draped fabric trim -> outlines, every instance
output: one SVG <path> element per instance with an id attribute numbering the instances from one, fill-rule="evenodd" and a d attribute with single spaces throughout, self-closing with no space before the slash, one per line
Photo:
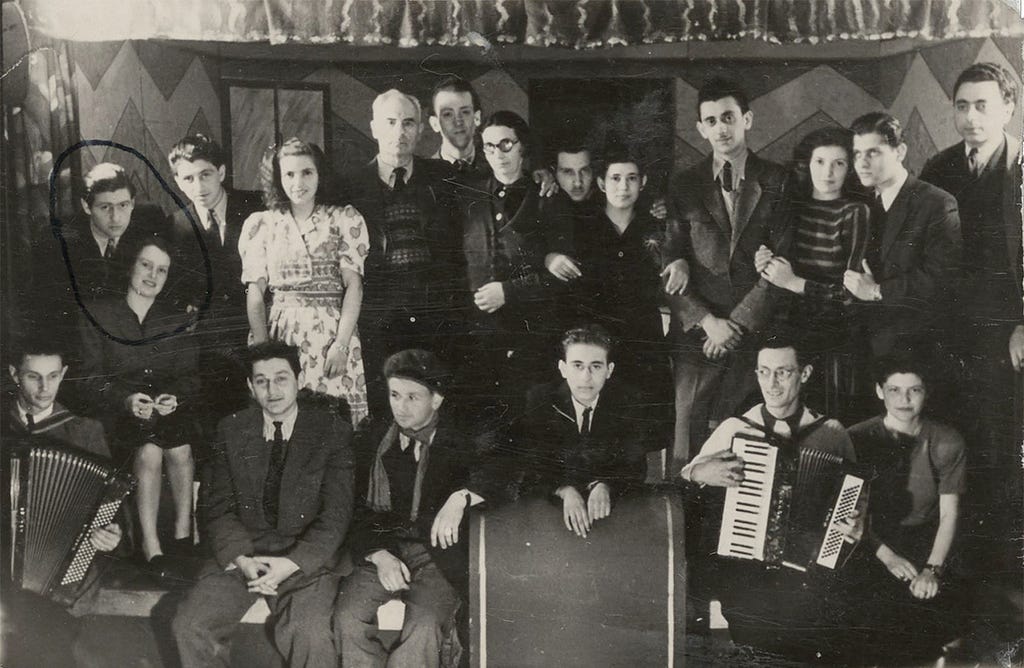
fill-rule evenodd
<path id="1" fill-rule="evenodd" d="M 325 0 L 316 3 L 305 0 L 130 0 L 20 0 L 32 29 L 55 38 L 89 41 L 136 39 L 157 39 L 321 44 L 339 43 L 368 46 L 471 46 L 487 48 L 503 44 L 586 49 L 631 45 L 754 38 L 773 43 L 816 43 L 837 40 L 879 40 L 906 37 L 930 40 L 1024 34 L 1020 18 L 1006 0 Z"/>

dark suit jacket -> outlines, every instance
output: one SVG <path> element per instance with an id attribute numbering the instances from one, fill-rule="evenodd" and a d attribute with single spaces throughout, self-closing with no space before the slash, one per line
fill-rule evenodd
<path id="1" fill-rule="evenodd" d="M 244 317 L 246 305 L 246 289 L 241 280 L 242 267 L 238 244 L 243 224 L 250 214 L 265 209 L 257 195 L 228 190 L 226 214 L 223 223 L 226 227 L 223 245 L 206 248 L 201 242 L 204 229 L 193 203 L 174 212 L 167 220 L 167 234 L 176 251 L 175 285 L 169 287 L 175 291 L 175 296 L 187 303 L 199 307 L 204 301 L 208 291 L 208 278 L 213 281 L 209 288 L 211 312 L 226 310 L 240 312 Z M 205 263 L 209 256 L 209 268 Z"/>
<path id="2" fill-rule="evenodd" d="M 461 223 L 461 249 L 465 262 L 465 283 L 462 290 L 461 304 L 475 320 L 487 322 L 501 329 L 516 331 L 524 330 L 541 331 L 547 329 L 542 323 L 554 323 L 556 314 L 538 312 L 547 308 L 543 302 L 553 299 L 552 281 L 543 261 L 551 239 L 551 221 L 564 220 L 559 198 L 541 198 L 538 186 L 530 182 L 518 210 L 505 221 L 496 221 L 491 210 L 498 182 L 489 176 L 460 179 L 455 188 L 459 216 Z M 507 303 L 495 313 L 489 316 L 477 310 L 473 304 L 472 293 L 489 282 L 501 282 Z"/>
<path id="3" fill-rule="evenodd" d="M 777 296 L 776 291 L 765 285 L 758 285 L 759 276 L 754 268 L 754 255 L 761 243 L 772 247 L 781 237 L 785 222 L 777 215 L 782 197 L 785 171 L 780 167 L 751 153 L 747 157 L 744 177 L 736 203 L 737 232 L 733 235 L 726 206 L 720 188 L 713 178 L 713 156 L 708 157 L 692 168 L 678 175 L 673 183 L 668 200 L 670 211 L 664 255 L 665 264 L 682 257 L 689 264 L 690 282 L 684 293 L 669 300 L 672 313 L 670 335 L 678 337 L 698 326 L 701 319 L 709 313 L 719 317 L 728 317 L 751 332 L 763 329 L 770 321 Z"/>
<path id="4" fill-rule="evenodd" d="M 993 155 L 993 160 L 1003 159 L 999 166 L 1002 177 L 1002 201 L 1000 206 L 1006 239 L 1008 268 L 1017 289 L 1018 301 L 1024 303 L 1024 297 L 1021 293 L 1022 279 L 1022 249 L 1021 200 L 1022 169 L 1020 162 L 1020 141 L 1006 134 L 1004 148 L 1001 154 Z M 946 149 L 930 159 L 923 169 L 920 178 L 956 196 L 967 185 L 968 171 L 966 152 L 964 141 Z M 1018 311 L 1016 315 L 1019 324 L 1024 324 L 1024 314 Z M 971 257 L 965 257 L 964 262 L 971 262 Z"/>
<path id="5" fill-rule="evenodd" d="M 453 167 L 444 161 L 414 157 L 413 170 L 405 188 L 414 193 L 421 214 L 422 234 L 426 238 L 434 265 L 433 272 L 422 287 L 425 293 L 413 303 L 404 306 L 427 306 L 423 302 L 448 304 L 458 277 L 461 258 L 452 242 L 458 238 L 457 224 L 453 216 L 451 186 L 448 180 L 453 175 Z M 354 206 L 366 221 L 370 237 L 370 251 L 364 266 L 364 290 L 363 311 L 367 313 L 380 308 L 389 309 L 388 279 L 397 280 L 381 271 L 386 251 L 386 239 L 382 231 L 384 202 L 382 193 L 387 187 L 379 179 L 377 158 L 368 164 L 343 178 L 339 188 L 343 201 Z"/>
<path id="6" fill-rule="evenodd" d="M 57 301 L 73 314 L 77 314 L 76 291 L 82 301 L 87 303 L 104 297 L 117 296 L 123 297 L 127 289 L 131 257 L 141 241 L 151 235 L 160 233 L 163 227 L 164 214 L 157 205 L 139 203 L 134 207 L 129 225 L 118 242 L 113 258 L 106 260 L 92 235 L 87 216 L 78 215 L 60 225 L 60 233 L 66 248 L 67 258 L 62 252 L 60 240 L 55 239 L 48 228 L 36 247 L 42 256 L 37 258 L 38 272 L 36 282 L 40 298 Z"/>
<path id="7" fill-rule="evenodd" d="M 335 568 L 338 550 L 348 530 L 352 512 L 354 459 L 351 444 L 352 429 L 341 417 L 331 412 L 300 404 L 297 419 L 288 444 L 282 480 L 277 526 L 268 523 L 263 510 L 263 497 L 271 447 L 264 437 L 262 409 L 254 407 L 224 418 L 219 424 L 209 488 L 202 497 L 209 522 L 208 532 L 217 564 L 225 568 L 239 555 L 269 554 L 289 557 L 308 577 L 323 568 Z"/>
<path id="8" fill-rule="evenodd" d="M 872 242 L 867 261 L 881 287 L 882 301 L 858 304 L 867 319 L 873 353 L 877 355 L 890 354 L 898 340 L 921 334 L 944 317 L 943 310 L 949 306 L 948 291 L 954 286 L 962 248 L 960 224 L 956 200 L 952 195 L 910 175 L 890 208 L 873 228 Z"/>
<path id="9" fill-rule="evenodd" d="M 454 491 L 467 489 L 481 496 L 488 502 L 497 500 L 501 495 L 497 480 L 487 476 L 482 468 L 477 444 L 468 430 L 457 423 L 451 414 L 443 411 L 429 451 L 429 459 L 424 479 L 417 521 L 413 524 L 408 516 L 395 512 L 374 512 L 366 503 L 369 478 L 378 447 L 391 425 L 391 420 L 381 420 L 357 436 L 357 507 L 356 518 L 346 544 L 355 561 L 361 561 L 366 555 L 383 548 L 398 556 L 398 544 L 404 540 L 424 543 L 438 567 L 454 586 L 465 584 L 468 571 L 468 534 L 468 511 L 464 516 L 459 544 L 445 550 L 430 546 L 430 531 L 437 513 Z M 392 494 L 402 493 L 411 500 L 413 489 L 397 491 L 392 488 Z"/>
<path id="10" fill-rule="evenodd" d="M 67 445 L 108 460 L 111 456 L 101 423 L 95 420 L 74 415 L 59 404 L 55 404 L 53 412 L 50 417 L 35 424 L 31 432 L 21 422 L 16 406 L 12 404 L 2 431 L 5 439 L 39 439 L 56 444 Z"/>
<path id="11" fill-rule="evenodd" d="M 590 434 L 582 437 L 577 426 L 570 388 L 565 381 L 534 386 L 527 394 L 526 408 L 518 430 L 527 470 L 525 485 L 551 495 L 559 487 L 570 485 L 585 496 L 590 482 L 606 482 L 615 495 L 619 495 L 641 484 L 644 480 L 646 443 L 651 436 L 650 424 L 643 417 L 643 402 L 637 400 L 633 391 L 615 385 L 612 379 L 603 389 L 592 417 Z"/>

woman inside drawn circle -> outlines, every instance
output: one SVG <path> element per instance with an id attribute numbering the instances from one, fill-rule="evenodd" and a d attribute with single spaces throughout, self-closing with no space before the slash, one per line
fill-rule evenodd
<path id="1" fill-rule="evenodd" d="M 157 530 L 162 471 L 165 461 L 174 503 L 174 547 L 180 555 L 190 552 L 192 523 L 191 518 L 194 471 L 192 448 L 200 438 L 197 401 L 199 382 L 197 349 L 190 328 L 195 320 L 183 311 L 173 308 L 170 298 L 160 296 L 166 284 L 173 255 L 167 243 L 157 236 L 141 240 L 131 265 L 126 296 L 97 301 L 90 309 L 91 319 L 84 317 L 80 328 L 82 344 L 82 371 L 90 390 L 89 397 L 97 414 L 110 417 L 106 426 L 116 446 L 134 448 L 134 473 L 138 482 L 136 498 L 141 530 L 142 555 L 156 573 L 167 573 L 171 563 L 167 561 Z"/>
<path id="2" fill-rule="evenodd" d="M 368 232 L 362 216 L 353 208 L 322 204 L 325 180 L 323 153 L 318 146 L 293 137 L 280 144 L 268 157 L 270 168 L 262 170 L 264 199 L 269 210 L 253 214 L 246 221 L 238 244 L 243 266 L 241 281 L 247 285 L 247 307 L 252 343 L 260 343 L 272 338 L 299 347 L 303 376 L 303 388 L 346 399 L 354 426 L 367 414 L 365 381 L 360 342 L 356 326 L 361 306 L 363 264 L 369 250 Z M 274 297 L 268 316 L 264 298 L 269 287 Z"/>

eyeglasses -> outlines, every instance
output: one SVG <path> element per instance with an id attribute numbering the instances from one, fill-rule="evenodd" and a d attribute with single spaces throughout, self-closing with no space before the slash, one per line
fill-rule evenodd
<path id="1" fill-rule="evenodd" d="M 764 367 L 757 367 L 755 372 L 759 379 L 766 381 L 773 378 L 779 382 L 789 381 L 800 369 L 792 367 L 786 367 L 771 369 Z"/>
<path id="2" fill-rule="evenodd" d="M 496 150 L 500 150 L 503 153 L 509 153 L 515 145 L 520 143 L 518 139 L 505 138 L 496 144 L 487 142 L 483 142 L 483 149 L 485 154 L 493 154 Z"/>

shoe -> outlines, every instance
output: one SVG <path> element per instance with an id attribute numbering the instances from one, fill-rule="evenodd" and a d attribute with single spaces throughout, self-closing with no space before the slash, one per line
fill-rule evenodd
<path id="1" fill-rule="evenodd" d="M 167 544 L 166 551 L 166 555 L 175 556 L 189 557 L 193 556 L 195 547 L 192 536 L 179 539 L 175 539 Z"/>

